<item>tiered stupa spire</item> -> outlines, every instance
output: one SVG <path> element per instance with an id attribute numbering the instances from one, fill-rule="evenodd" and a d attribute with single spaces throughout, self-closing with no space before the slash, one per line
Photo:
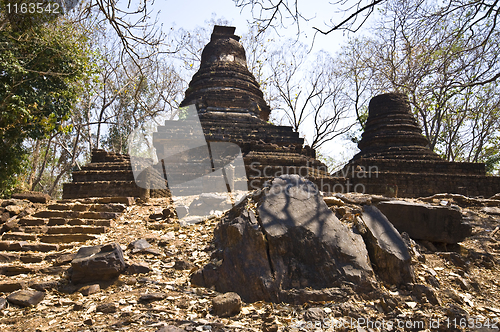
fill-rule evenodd
<path id="1" fill-rule="evenodd" d="M 259 117 L 267 122 L 271 110 L 263 98 L 263 94 L 255 78 L 250 72 L 247 67 L 246 57 L 244 48 L 239 42 L 240 37 L 235 35 L 235 27 L 218 26 L 216 25 L 211 36 L 211 40 L 205 47 L 202 53 L 200 69 L 193 77 L 185 94 L 185 98 L 180 106 L 185 106 L 196 103 L 198 109 L 211 110 L 230 110 L 246 112 Z"/>

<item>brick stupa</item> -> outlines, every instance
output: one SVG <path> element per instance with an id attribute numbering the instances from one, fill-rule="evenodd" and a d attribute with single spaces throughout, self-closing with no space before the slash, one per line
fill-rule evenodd
<path id="1" fill-rule="evenodd" d="M 236 144 L 240 147 L 244 161 L 251 190 L 257 188 L 266 180 L 285 173 L 298 173 L 313 179 L 327 177 L 326 166 L 315 159 L 315 150 L 303 146 L 304 140 L 288 126 L 276 126 L 267 122 L 270 111 L 257 82 L 247 67 L 245 51 L 235 33 L 235 27 L 215 26 L 210 41 L 205 47 L 202 53 L 200 68 L 191 81 L 180 106 L 195 105 L 200 122 L 207 142 L 227 142 Z M 159 126 L 153 140 L 158 156 L 164 155 L 163 150 L 171 148 L 171 138 L 182 136 L 176 121 L 166 121 L 164 126 Z"/>
<path id="2" fill-rule="evenodd" d="M 369 103 L 369 113 L 364 132 L 358 146 L 361 151 L 353 157 L 343 170 L 336 173 L 336 177 L 347 177 L 353 185 L 359 184 L 364 186 L 366 193 L 405 197 L 420 197 L 440 193 L 454 193 L 472 196 L 491 196 L 500 191 L 500 177 L 486 176 L 485 164 L 481 163 L 449 162 L 442 159 L 428 147 L 428 141 L 422 134 L 421 130 L 412 114 L 407 96 L 397 93 L 389 93 L 374 97 Z"/>

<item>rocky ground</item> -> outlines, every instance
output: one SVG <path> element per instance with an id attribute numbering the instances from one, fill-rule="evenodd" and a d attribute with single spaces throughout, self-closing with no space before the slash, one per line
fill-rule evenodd
<path id="1" fill-rule="evenodd" d="M 110 230 L 85 244 L 90 245 L 117 242 L 123 247 L 126 262 L 138 266 L 137 270 L 119 276 L 117 280 L 103 282 L 96 286 L 75 289 L 65 285 L 67 277 L 63 271 L 60 275 L 32 274 L 12 277 L 0 276 L 0 281 L 29 280 L 29 285 L 54 282 L 58 287 L 47 288 L 43 299 L 37 306 L 21 307 L 0 300 L 0 331 L 231 331 L 494 331 L 500 329 L 500 210 L 496 207 L 486 207 L 478 200 L 472 200 L 457 196 L 437 196 L 426 200 L 436 205 L 458 205 L 473 227 L 473 235 L 459 244 L 446 246 L 425 242 L 417 242 L 412 244 L 412 262 L 416 277 L 416 284 L 405 286 L 399 289 L 381 284 L 378 290 L 369 294 L 353 294 L 334 302 L 308 303 L 301 305 L 263 303 L 243 303 L 239 313 L 231 317 L 218 317 L 213 309 L 212 300 L 220 294 L 210 289 L 192 287 L 189 280 L 190 274 L 207 263 L 210 257 L 212 233 L 221 217 L 216 217 L 195 225 L 181 227 L 175 218 L 163 218 L 168 201 L 164 199 L 154 199 L 130 206 L 119 216 Z M 348 224 L 356 210 L 369 196 L 358 195 L 349 197 L 345 195 L 330 201 L 331 208 Z M 143 238 L 152 246 L 133 253 L 128 244 Z M 80 246 L 68 247 L 67 253 L 75 253 Z"/>

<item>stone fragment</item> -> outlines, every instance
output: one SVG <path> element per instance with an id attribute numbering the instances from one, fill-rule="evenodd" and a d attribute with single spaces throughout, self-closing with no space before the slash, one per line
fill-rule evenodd
<path id="1" fill-rule="evenodd" d="M 190 270 L 193 266 L 194 265 L 190 262 L 186 260 L 176 260 L 174 264 L 173 268 L 177 270 Z"/>
<path id="2" fill-rule="evenodd" d="M 9 205 L 5 207 L 6 211 L 8 211 L 12 217 L 14 215 L 19 215 L 25 208 L 25 206 L 17 205 Z"/>
<path id="3" fill-rule="evenodd" d="M 100 285 L 98 284 L 90 284 L 92 285 L 87 285 L 80 288 L 79 291 L 82 295 L 86 296 L 97 293 L 100 291 Z"/>
<path id="4" fill-rule="evenodd" d="M 431 304 L 441 306 L 441 302 L 437 296 L 436 291 L 431 287 L 429 287 L 425 285 L 419 284 L 415 284 L 414 286 L 413 284 L 413 289 L 412 293 L 420 300 L 421 302 L 424 294 L 426 298 Z"/>
<path id="5" fill-rule="evenodd" d="M 233 316 L 237 314 L 241 311 L 242 304 L 240 296 L 236 293 L 232 292 L 230 292 L 217 296 L 212 299 L 212 304 L 214 315 L 221 317 L 228 317 Z"/>
<path id="6" fill-rule="evenodd" d="M 115 243 L 110 243 L 110 244 L 87 247 L 83 247 L 78 250 L 77 254 L 71 263 L 73 271 L 71 277 L 72 283 L 86 283 L 113 279 L 125 270 L 125 264 L 122 250 L 119 244 Z"/>
<path id="7" fill-rule="evenodd" d="M 53 264 L 57 266 L 61 265 L 70 264 L 72 260 L 76 257 L 76 253 L 69 253 L 61 255 L 55 259 Z"/>
<path id="8" fill-rule="evenodd" d="M 37 263 L 43 261 L 44 257 L 44 256 L 37 253 L 30 253 L 26 254 L 22 254 L 20 257 L 20 260 L 24 263 Z"/>
<path id="9" fill-rule="evenodd" d="M 339 221 L 325 203 L 312 183 L 295 175 L 284 175 L 267 184 L 263 191 L 252 198 L 248 197 L 229 212 L 221 222 L 214 233 L 216 246 L 216 251 L 213 257 L 218 259 L 217 264 L 208 264 L 199 272 L 194 273 L 191 279 L 191 284 L 209 287 L 214 286 L 218 292 L 237 292 L 247 303 L 261 300 L 273 302 L 294 302 L 288 290 L 310 288 L 320 290 L 354 283 L 356 290 L 372 290 L 373 273 L 362 237 L 354 232 Z M 252 211 L 245 208 L 246 204 L 257 203 L 258 218 Z"/>
<path id="10" fill-rule="evenodd" d="M 20 199 L 24 199 L 34 203 L 42 203 L 46 204 L 50 201 L 50 197 L 49 195 L 44 193 L 31 191 L 32 192 L 26 192 L 13 194 L 11 198 Z"/>
<path id="11" fill-rule="evenodd" d="M 0 263 L 12 262 L 17 260 L 20 258 L 20 254 L 16 253 L 0 253 Z"/>
<path id="12" fill-rule="evenodd" d="M 118 307 L 119 306 L 115 303 L 111 303 L 105 303 L 99 304 L 96 308 L 96 312 L 109 313 L 113 313 L 117 311 Z"/>
<path id="13" fill-rule="evenodd" d="M 375 273 L 384 281 L 390 284 L 400 285 L 413 282 L 414 278 L 414 274 L 411 265 L 411 257 L 405 243 L 397 230 L 381 212 L 376 207 L 369 205 L 364 205 L 361 217 L 356 217 L 355 220 L 356 225 L 364 240 L 369 254 L 370 259 L 374 266 Z"/>
<path id="14" fill-rule="evenodd" d="M 166 298 L 167 295 L 164 293 L 148 293 L 146 294 L 141 294 L 138 301 L 141 302 L 147 302 L 160 301 Z"/>
<path id="15" fill-rule="evenodd" d="M 48 266 L 50 267 L 46 267 L 39 270 L 40 273 L 54 275 L 59 275 L 69 270 L 70 269 L 69 267 L 57 266 Z"/>
<path id="16" fill-rule="evenodd" d="M 156 330 L 156 332 L 183 332 L 187 330 L 183 329 L 182 329 L 172 325 L 166 325 L 168 326 L 163 326 Z"/>
<path id="17" fill-rule="evenodd" d="M 148 273 L 152 271 L 152 270 L 148 264 L 144 262 L 133 262 L 129 264 L 126 269 L 126 273 L 131 274 Z"/>
<path id="18" fill-rule="evenodd" d="M 139 239 L 132 242 L 128 245 L 128 249 L 130 249 L 133 254 L 143 251 L 146 249 L 151 248 L 152 246 L 147 240 L 143 239 Z"/>
<path id="19" fill-rule="evenodd" d="M 163 219 L 174 218 L 175 216 L 175 210 L 171 208 L 166 208 L 162 210 Z"/>
<path id="20" fill-rule="evenodd" d="M 20 290 L 10 294 L 6 299 L 11 303 L 22 307 L 26 307 L 35 306 L 42 301 L 45 296 L 44 292 L 33 290 Z"/>
<path id="21" fill-rule="evenodd" d="M 5 309 L 7 305 L 7 301 L 6 299 L 2 297 L 1 299 L 0 297 L 0 310 L 1 310 Z"/>
<path id="22" fill-rule="evenodd" d="M 345 204 L 340 198 L 334 197 L 323 197 L 323 198 L 325 202 L 329 207 L 334 206 L 344 206 Z"/>
<path id="23" fill-rule="evenodd" d="M 43 291 L 43 292 L 48 290 L 57 288 L 58 284 L 58 281 L 50 281 L 46 282 L 30 284 L 30 288 L 32 288 L 39 291 Z"/>
<path id="24" fill-rule="evenodd" d="M 500 208 L 498 207 L 484 207 L 480 209 L 480 211 L 487 214 L 496 215 L 500 215 Z"/>
<path id="25" fill-rule="evenodd" d="M 0 282 L 0 292 L 7 293 L 9 293 L 17 290 L 26 288 L 27 286 L 25 282 L 23 281 L 2 281 L 4 282 Z"/>
<path id="26" fill-rule="evenodd" d="M 317 322 L 322 322 L 325 318 L 325 311 L 321 308 L 310 308 L 305 311 L 303 315 L 303 319 L 306 321 Z"/>
<path id="27" fill-rule="evenodd" d="M 86 307 L 82 304 L 84 303 L 79 302 L 75 302 L 72 308 L 72 310 L 77 311 L 83 310 Z"/>
<path id="28" fill-rule="evenodd" d="M 472 226 L 463 220 L 461 212 L 449 207 L 439 206 L 433 206 L 429 204 L 424 204 L 402 201 L 389 201 L 379 203 L 377 207 L 397 229 L 400 233 L 405 232 L 413 239 L 418 240 L 424 240 L 432 242 L 451 243 L 456 243 L 462 241 L 467 237 L 471 235 L 472 230 Z"/>
<path id="29" fill-rule="evenodd" d="M 5 211 L 4 210 L 1 214 L 0 212 L 0 223 L 4 223 L 8 221 L 9 220 L 11 216 L 10 216 L 9 212 Z"/>

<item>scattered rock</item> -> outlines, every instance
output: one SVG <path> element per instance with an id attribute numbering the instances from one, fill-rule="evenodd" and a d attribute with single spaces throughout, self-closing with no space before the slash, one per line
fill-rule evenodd
<path id="1" fill-rule="evenodd" d="M 377 207 L 396 228 L 400 232 L 407 232 L 412 239 L 421 240 L 426 240 L 431 242 L 450 243 L 456 243 L 462 241 L 472 233 L 472 226 L 463 220 L 461 212 L 449 207 L 439 206 L 435 206 L 428 204 L 422 204 L 403 201 L 386 201 L 378 204 Z"/>
<path id="2" fill-rule="evenodd" d="M 487 214 L 496 215 L 500 215 L 500 208 L 498 207 L 484 207 L 480 209 L 480 211 Z"/>
<path id="3" fill-rule="evenodd" d="M 154 213 L 149 215 L 149 219 L 154 220 L 161 220 L 165 217 L 163 217 L 163 213 Z"/>
<path id="4" fill-rule="evenodd" d="M 7 305 L 7 301 L 6 299 L 2 297 L 1 299 L 0 297 L 0 310 L 1 310 L 5 309 Z"/>
<path id="5" fill-rule="evenodd" d="M 322 322 L 325 318 L 325 311 L 321 308 L 310 308 L 305 311 L 303 315 L 303 319 L 306 321 L 318 322 Z"/>
<path id="6" fill-rule="evenodd" d="M 46 282 L 30 284 L 30 287 L 36 290 L 41 291 L 46 291 L 48 290 L 57 288 L 58 284 L 59 284 L 58 281 L 50 281 Z"/>
<path id="7" fill-rule="evenodd" d="M 370 260 L 374 265 L 374 271 L 381 279 L 390 284 L 400 285 L 413 282 L 414 278 L 414 274 L 411 265 L 411 257 L 405 243 L 396 229 L 380 211 L 375 206 L 365 205 L 361 217 L 356 217 L 355 222 L 358 229 L 362 235 L 369 253 Z"/>
<path id="8" fill-rule="evenodd" d="M 242 304 L 240 296 L 236 293 L 233 292 L 229 292 L 218 296 L 212 299 L 212 303 L 214 315 L 221 317 L 228 317 L 233 316 L 237 314 L 241 311 Z"/>
<path id="9" fill-rule="evenodd" d="M 194 265 L 190 262 L 186 260 L 176 260 L 174 264 L 173 268 L 177 270 L 190 270 L 193 266 Z"/>
<path id="10" fill-rule="evenodd" d="M 5 207 L 5 210 L 9 212 L 11 216 L 15 215 L 19 215 L 25 208 L 24 206 L 18 205 L 9 205 Z"/>
<path id="11" fill-rule="evenodd" d="M 159 328 L 156 332 L 183 332 L 187 330 L 185 330 L 172 325 L 166 325 L 168 326 L 163 326 Z"/>
<path id="12" fill-rule="evenodd" d="M 115 303 L 111 302 L 112 303 L 105 303 L 99 304 L 96 308 L 96 312 L 109 313 L 113 313 L 117 311 L 118 307 L 119 306 Z"/>
<path id="13" fill-rule="evenodd" d="M 420 284 L 417 284 L 413 285 L 413 294 L 420 300 L 418 301 L 422 301 L 424 294 L 429 303 L 430 303 L 434 305 L 438 305 L 441 306 L 441 302 L 438 297 L 435 290 L 431 287 L 424 285 Z"/>
<path id="14" fill-rule="evenodd" d="M 340 198 L 334 197 L 323 197 L 323 198 L 325 202 L 329 207 L 334 206 L 344 206 L 345 204 Z"/>
<path id="15" fill-rule="evenodd" d="M 73 305 L 72 310 L 76 311 L 80 311 L 84 309 L 86 307 L 82 304 L 84 303 L 79 302 L 75 302 Z"/>
<path id="16" fill-rule="evenodd" d="M 68 264 L 76 257 L 76 253 L 66 253 L 68 254 L 64 254 L 56 258 L 53 264 L 56 266 Z"/>
<path id="17" fill-rule="evenodd" d="M 141 253 L 144 254 L 150 254 L 156 256 L 160 256 L 162 255 L 161 251 L 157 248 L 156 248 L 150 247 L 152 248 L 147 248 L 142 250 Z"/>
<path id="18" fill-rule="evenodd" d="M 119 244 L 115 243 L 110 243 L 110 244 L 87 247 L 83 247 L 78 250 L 77 254 L 71 263 L 73 271 L 72 272 L 71 279 L 74 284 L 81 283 L 88 283 L 96 281 L 110 280 L 116 277 L 125 270 L 125 264 L 122 250 Z"/>
<path id="19" fill-rule="evenodd" d="M 10 294 L 7 298 L 8 301 L 13 304 L 18 305 L 22 307 L 26 307 L 35 306 L 42 301 L 45 296 L 44 292 L 33 290 L 20 290 Z"/>
<path id="20" fill-rule="evenodd" d="M 152 271 L 152 270 L 147 263 L 143 262 L 131 262 L 127 267 L 125 272 L 128 274 L 133 274 L 148 273 Z"/>
<path id="21" fill-rule="evenodd" d="M 163 219 L 175 218 L 175 210 L 169 207 L 170 208 L 166 208 L 162 210 Z"/>
<path id="22" fill-rule="evenodd" d="M 128 249 L 130 249 L 133 255 L 134 254 L 143 251 L 146 249 L 151 248 L 152 246 L 147 240 L 143 239 L 140 239 L 132 242 L 128 245 Z"/>
<path id="23" fill-rule="evenodd" d="M 49 202 L 51 198 L 48 194 L 43 193 L 39 192 L 29 191 L 30 192 L 17 193 L 12 195 L 12 198 L 19 199 L 25 199 L 31 201 L 29 202 L 37 203 L 41 203 L 45 204 Z"/>
<path id="24" fill-rule="evenodd" d="M 147 302 L 160 301 L 166 298 L 167 295 L 164 293 L 148 293 L 146 294 L 141 294 L 138 301 L 141 302 Z"/>
<path id="25" fill-rule="evenodd" d="M 201 271 L 194 274 L 191 280 L 192 284 L 208 287 L 214 286 L 218 292 L 236 292 L 247 302 L 263 301 L 278 302 L 292 300 L 286 290 L 307 288 L 318 289 L 337 287 L 351 283 L 359 290 L 372 289 L 373 271 L 370 265 L 367 251 L 360 235 L 353 232 L 338 220 L 323 200 L 316 188 L 311 182 L 296 175 L 285 175 L 273 180 L 272 185 L 268 181 L 263 191 L 251 199 L 257 203 L 258 217 L 252 211 L 245 208 L 249 203 L 248 198 L 231 210 L 221 222 L 214 233 L 217 251 L 214 255 L 219 261 L 217 265 L 209 264 Z"/>
<path id="26" fill-rule="evenodd" d="M 79 291 L 82 295 L 86 296 L 97 293 L 100 291 L 100 285 L 98 284 L 90 284 L 92 285 L 87 285 L 80 288 Z"/>

